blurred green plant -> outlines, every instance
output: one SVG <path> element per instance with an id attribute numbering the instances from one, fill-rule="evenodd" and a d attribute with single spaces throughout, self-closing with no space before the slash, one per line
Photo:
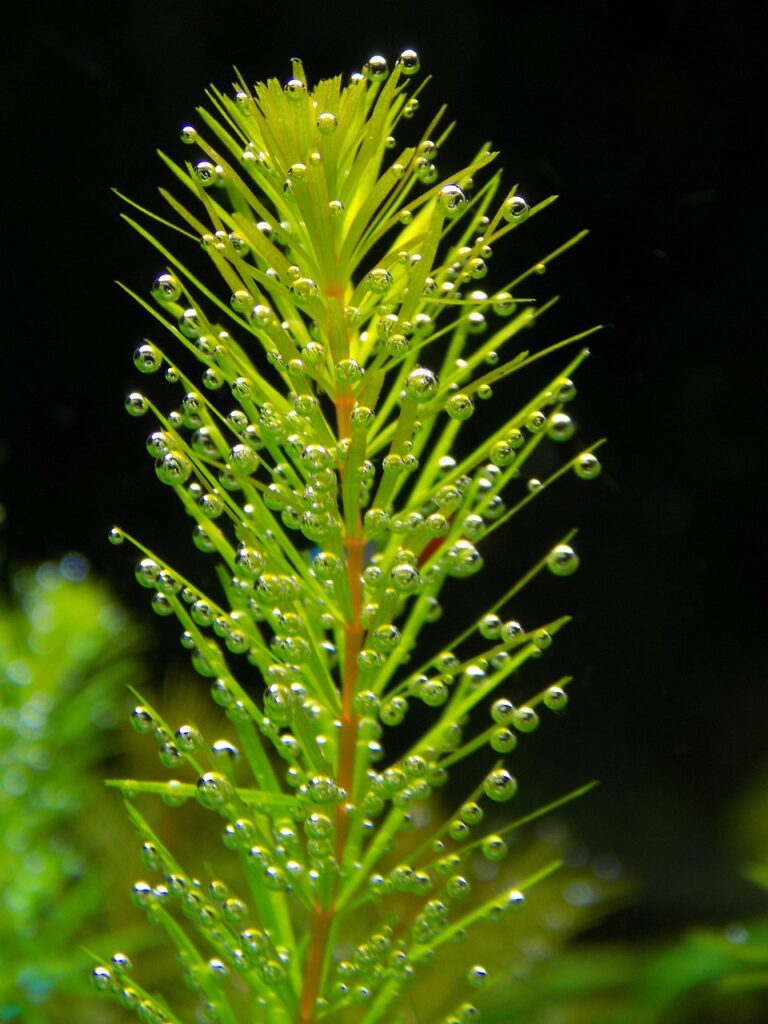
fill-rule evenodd
<path id="1" fill-rule="evenodd" d="M 113 731 L 124 702 L 125 686 L 138 678 L 137 632 L 102 584 L 88 578 L 85 559 L 71 553 L 60 561 L 14 573 L 10 595 L 0 595 L 0 954 L 0 1020 L 39 1024 L 52 1021 L 89 1020 L 90 989 L 82 984 L 88 957 L 78 946 L 101 926 L 109 901 L 106 894 L 119 860 L 112 845 L 124 841 L 126 831 L 105 797 L 100 776 L 104 757 L 114 751 L 116 739 Z M 127 931 L 120 940 L 134 944 Z"/>
<path id="2" fill-rule="evenodd" d="M 556 856 L 499 870 L 518 828 L 589 789 L 589 785 L 511 822 L 498 813 L 519 787 L 504 759 L 539 725 L 541 709 L 564 710 L 570 677 L 553 678 L 538 664 L 569 617 L 525 628 L 507 612 L 542 571 L 568 577 L 580 564 L 569 533 L 550 549 L 515 559 L 498 597 L 471 586 L 467 627 L 451 639 L 433 629 L 445 605 L 463 602 L 455 583 L 477 575 L 507 525 L 567 472 L 589 480 L 601 472 L 595 449 L 570 446 L 576 427 L 566 408 L 577 392 L 571 377 L 589 353 L 582 348 L 517 404 L 509 390 L 522 370 L 589 337 L 591 329 L 532 353 L 522 340 L 553 303 L 537 304 L 528 289 L 581 234 L 491 291 L 482 290 L 496 246 L 552 200 L 531 207 L 514 189 L 498 198 L 501 173 L 479 182 L 494 154 L 486 147 L 460 171 L 442 178 L 435 162 L 451 128 L 440 127 L 444 109 L 404 148 L 423 86 L 410 88 L 420 62 L 410 49 L 390 68 L 376 56 L 344 86 L 338 77 L 309 88 L 300 60 L 286 85 L 236 83 L 234 97 L 211 87 L 197 127 L 185 126 L 181 138 L 198 156 L 183 165 L 161 155 L 195 206 L 162 189 L 174 222 L 136 206 L 143 219 L 126 218 L 167 263 L 152 287 L 152 303 L 133 293 L 173 346 L 146 339 L 134 353 L 135 366 L 180 388 L 180 404 L 166 413 L 151 391 L 128 395 L 127 412 L 156 420 L 146 444 L 160 480 L 175 493 L 194 525 L 193 544 L 215 560 L 219 589 L 193 582 L 117 526 L 110 539 L 133 544 L 142 556 L 135 573 L 158 614 L 177 618 L 184 646 L 228 719 L 228 736 L 211 742 L 192 719 L 177 726 L 140 696 L 132 723 L 159 743 L 160 762 L 182 778 L 115 781 L 141 839 L 148 876 L 134 885 L 134 900 L 175 945 L 186 984 L 199 995 L 198 1020 L 290 1024 L 429 1020 L 465 1024 L 502 976 L 479 957 L 515 914 L 560 865 Z M 192 834 L 209 838 L 213 812 L 228 852 L 194 868 L 164 841 L 139 796 L 200 805 Z M 165 1000 L 138 984 L 120 953 L 94 969 L 93 983 L 152 1024 L 181 1021 Z M 465 794 L 446 818 L 435 793 L 460 774 Z M 500 423 L 473 414 L 496 394 L 504 396 Z M 405 723 L 411 728 L 391 741 L 400 754 L 388 761 L 381 735 Z M 166 234 L 190 246 L 182 261 L 164 241 Z M 224 293 L 202 282 L 206 265 L 215 269 Z M 466 935 L 473 940 L 455 968 L 454 948 Z M 551 446 L 566 444 L 567 456 L 553 459 Z"/>

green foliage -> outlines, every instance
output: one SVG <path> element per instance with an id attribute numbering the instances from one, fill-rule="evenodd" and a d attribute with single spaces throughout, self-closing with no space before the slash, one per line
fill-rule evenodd
<path id="1" fill-rule="evenodd" d="M 80 556 L 68 555 L 57 565 L 51 563 L 15 574 L 11 599 L 0 599 L 0 946 L 3 970 L 0 974 L 0 1020 L 18 1020 L 33 1024 L 44 1021 L 87 1020 L 89 990 L 82 982 L 88 958 L 78 945 L 93 934 L 105 909 L 110 860 L 103 847 L 121 836 L 121 821 L 113 822 L 95 767 L 114 744 L 113 731 L 126 684 L 136 679 L 135 632 L 102 585 L 85 578 L 85 564 Z M 92 828 L 97 819 L 104 831 Z M 132 941 L 126 933 L 120 941 Z"/>
<path id="2" fill-rule="evenodd" d="M 575 434 L 567 406 L 576 393 L 571 377 L 588 353 L 582 348 L 515 406 L 510 389 L 523 369 L 591 335 L 589 330 L 532 353 L 524 340 L 552 302 L 537 304 L 531 291 L 548 264 L 578 237 L 488 292 L 480 290 L 498 245 L 551 201 L 531 206 L 514 190 L 499 197 L 500 173 L 481 180 L 494 155 L 485 148 L 461 170 L 443 178 L 434 163 L 451 128 L 441 127 L 443 110 L 407 145 L 422 88 L 410 88 L 419 60 L 407 50 L 391 70 L 376 56 L 344 86 L 338 77 L 309 88 L 298 60 L 289 83 L 236 84 L 234 97 L 213 88 L 195 126 L 181 130 L 193 158 L 182 165 L 162 154 L 187 200 L 162 190 L 173 220 L 141 210 L 127 219 L 165 261 L 148 301 L 136 294 L 166 341 L 144 340 L 133 357 L 141 373 L 165 372 L 181 403 L 167 412 L 152 390 L 128 396 L 127 411 L 156 421 L 146 444 L 161 482 L 174 492 L 193 524 L 193 544 L 213 559 L 219 590 L 187 578 L 118 527 L 110 536 L 141 551 L 137 574 L 159 615 L 175 616 L 195 667 L 227 716 L 229 735 L 212 743 L 191 720 L 176 727 L 144 699 L 134 711 L 134 726 L 159 741 L 161 762 L 180 778 L 117 781 L 143 845 L 149 880 L 136 882 L 134 900 L 175 944 L 187 985 L 200 995 L 200 1020 L 225 1022 L 412 1021 L 418 1012 L 403 995 L 431 977 L 421 1009 L 434 1021 L 468 1021 L 502 975 L 474 956 L 478 936 L 514 915 L 559 865 L 556 858 L 497 873 L 518 828 L 547 809 L 505 820 L 500 810 L 519 790 L 506 756 L 539 725 L 541 710 L 562 711 L 570 678 L 546 676 L 538 663 L 568 620 L 564 615 L 525 629 L 509 612 L 521 593 L 542 571 L 567 576 L 579 566 L 570 534 L 527 559 L 497 597 L 474 581 L 491 540 L 567 471 L 589 480 L 601 471 L 594 446 L 553 460 L 552 449 Z M 172 804 L 199 803 L 201 842 L 218 820 L 228 854 L 192 870 L 162 838 L 137 799 L 147 793 Z M 131 980 L 120 956 L 93 971 L 96 987 L 114 994 L 143 1021 L 181 1021 L 165 1002 Z M 450 639 L 431 625 L 460 601 L 472 610 L 465 629 Z M 463 793 L 447 818 L 436 816 L 437 796 L 453 773 Z M 478 411 L 496 395 L 503 399 L 498 423 Z M 486 885 L 471 880 L 478 863 L 486 863 Z M 181 259 L 166 237 L 188 246 Z M 406 724 L 385 746 L 381 736 Z"/>

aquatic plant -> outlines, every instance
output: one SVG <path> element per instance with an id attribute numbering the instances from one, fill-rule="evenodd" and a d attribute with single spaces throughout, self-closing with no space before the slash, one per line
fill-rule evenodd
<path id="1" fill-rule="evenodd" d="M 0 946 L 3 970 L 0 974 L 0 1020 L 39 1024 L 56 1020 L 87 1019 L 92 992 L 85 982 L 89 958 L 79 945 L 94 934 L 103 924 L 109 905 L 108 890 L 118 865 L 103 855 L 106 836 L 92 827 L 94 820 L 110 823 L 111 804 L 105 800 L 98 767 L 108 752 L 114 754 L 126 685 L 138 682 L 137 631 L 103 584 L 89 577 L 84 558 L 71 553 L 60 560 L 13 573 L 8 594 L 0 593 Z M 112 940 L 135 945 L 147 928 L 128 934 L 112 919 Z M 122 815 L 113 815 L 108 831 L 114 840 L 120 836 Z"/>
<path id="2" fill-rule="evenodd" d="M 526 693 L 523 670 L 549 651 L 567 615 L 524 628 L 509 610 L 541 571 L 564 577 L 579 567 L 570 532 L 528 560 L 520 577 L 494 596 L 475 578 L 513 521 L 567 472 L 588 480 L 599 475 L 598 444 L 578 449 L 569 408 L 590 329 L 532 352 L 527 338 L 554 301 L 535 302 L 535 281 L 580 235 L 488 291 L 483 291 L 497 247 L 552 201 L 531 205 L 514 189 L 501 193 L 501 173 L 482 178 L 495 155 L 485 146 L 466 166 L 445 177 L 436 162 L 450 131 L 441 108 L 420 133 L 412 131 L 425 82 L 412 88 L 420 61 L 409 49 L 390 67 L 377 55 L 347 81 L 335 77 L 309 86 L 300 60 L 285 85 L 273 79 L 250 88 L 239 75 L 232 95 L 215 88 L 181 136 L 191 155 L 184 163 L 160 154 L 188 199 L 160 189 L 171 214 L 160 216 L 131 201 L 127 221 L 153 246 L 164 262 L 147 299 L 127 287 L 166 341 L 143 340 L 133 358 L 139 372 L 164 376 L 180 397 L 168 412 L 152 381 L 126 399 L 129 414 L 154 420 L 146 445 L 160 481 L 175 493 L 193 524 L 193 542 L 216 566 L 200 585 L 117 526 L 110 538 L 140 551 L 136 574 L 158 615 L 176 617 L 183 645 L 228 719 L 231 736 L 211 742 L 192 720 L 175 726 L 139 695 L 132 724 L 157 739 L 161 763 L 182 777 L 164 781 L 115 780 L 142 841 L 148 879 L 135 883 L 134 900 L 176 945 L 187 986 L 200 994 L 200 1020 L 281 1024 L 418 1019 L 403 993 L 411 980 L 435 970 L 460 939 L 515 914 L 558 863 L 545 862 L 494 885 L 472 881 L 472 861 L 499 864 L 516 829 L 548 808 L 507 820 L 498 812 L 519 790 L 507 757 L 539 725 L 541 710 L 563 711 L 570 677 L 554 678 Z M 221 825 L 225 852 L 198 871 L 187 868 L 137 804 L 146 794 L 175 805 L 194 800 Z M 498 976 L 468 948 L 456 987 L 443 979 L 429 990 L 430 1020 L 469 1021 Z M 94 968 L 93 981 L 146 1021 L 181 1021 L 166 1000 L 139 985 L 120 953 Z M 509 389 L 527 367 L 572 346 L 576 352 L 517 406 Z M 470 610 L 464 628 L 450 638 L 436 624 L 446 603 Z M 450 774 L 467 788 L 451 814 L 435 815 Z M 569 453 L 554 462 L 544 451 L 564 442 Z M 500 395 L 504 409 L 496 423 L 486 411 Z M 182 259 L 168 238 L 188 245 Z"/>

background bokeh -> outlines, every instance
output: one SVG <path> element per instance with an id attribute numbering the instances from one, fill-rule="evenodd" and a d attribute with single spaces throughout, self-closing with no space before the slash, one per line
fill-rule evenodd
<path id="1" fill-rule="evenodd" d="M 555 191 L 561 201 L 527 226 L 494 262 L 522 268 L 581 228 L 590 227 L 590 237 L 555 266 L 544 282 L 563 302 L 537 333 L 542 343 L 600 322 L 610 326 L 592 344 L 593 357 L 581 371 L 575 411 L 585 440 L 608 434 L 603 476 L 591 486 L 567 485 L 510 535 L 509 544 L 524 564 L 571 525 L 578 525 L 582 569 L 572 579 L 536 587 L 526 621 L 572 611 L 576 620 L 561 643 L 560 668 L 576 673 L 571 710 L 523 745 L 519 773 L 533 803 L 594 777 L 603 785 L 570 813 L 573 826 L 593 848 L 614 851 L 640 883 L 639 900 L 603 926 L 628 936 L 659 933 L 685 922 L 729 922 L 761 908 L 737 869 L 751 851 L 750 829 L 733 825 L 736 802 L 768 776 L 764 650 L 765 508 L 760 496 L 765 469 L 766 334 L 761 302 L 766 274 L 764 177 L 758 163 L 759 35 L 751 4 L 522 2 L 501 7 L 478 3 L 249 3 L 160 0 L 98 7 L 74 1 L 38 17 L 33 7 L 16 9 L 25 23 L 10 40 L 2 64 L 4 285 L 2 340 L 2 558 L 11 566 L 80 550 L 146 623 L 151 619 L 127 554 L 106 544 L 106 531 L 117 520 L 174 562 L 189 546 L 183 515 L 157 485 L 143 446 L 146 424 L 122 413 L 122 396 L 138 384 L 130 355 L 149 324 L 113 284 L 114 277 L 145 290 L 161 265 L 119 220 L 113 186 L 151 205 L 155 185 L 167 180 L 154 149 L 178 150 L 177 136 L 211 81 L 226 86 L 235 64 L 248 79 L 289 75 L 289 57 L 302 56 L 311 78 L 355 70 L 374 52 L 394 59 L 405 46 L 415 47 L 433 80 L 423 98 L 424 115 L 445 100 L 458 125 L 440 167 L 468 158 L 489 138 L 501 152 L 507 180 L 533 202 Z M 156 623 L 159 666 L 179 658 L 174 631 Z M 492 561 L 503 569 L 504 550 L 495 549 Z"/>

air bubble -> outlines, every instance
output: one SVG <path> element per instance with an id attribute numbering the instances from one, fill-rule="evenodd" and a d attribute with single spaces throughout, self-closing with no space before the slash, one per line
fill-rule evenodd
<path id="1" fill-rule="evenodd" d="M 551 685 L 545 692 L 543 700 L 546 707 L 551 710 L 556 711 L 564 710 L 568 703 L 568 695 L 564 688 L 556 685 Z"/>
<path id="2" fill-rule="evenodd" d="M 138 392 L 132 392 L 126 397 L 124 405 L 127 413 L 134 417 L 142 416 L 149 410 L 149 404 L 145 396 Z"/>
<path id="3" fill-rule="evenodd" d="M 318 116 L 316 122 L 317 129 L 321 134 L 326 135 L 332 134 L 337 129 L 337 118 L 333 113 L 327 112 L 321 112 Z"/>
<path id="4" fill-rule="evenodd" d="M 169 451 L 156 462 L 155 468 L 158 479 L 163 483 L 173 486 L 177 486 L 186 482 L 192 471 L 192 462 L 184 453 L 177 451 Z"/>
<path id="5" fill-rule="evenodd" d="M 164 273 L 159 275 L 155 279 L 152 286 L 151 293 L 155 300 L 162 303 L 168 303 L 173 302 L 179 299 L 182 293 L 182 287 L 178 279 L 173 275 L 169 273 Z"/>
<path id="6" fill-rule="evenodd" d="M 530 213 L 530 208 L 523 196 L 514 195 L 507 198 L 503 204 L 502 213 L 505 220 L 509 222 L 520 223 L 526 220 Z"/>
<path id="7" fill-rule="evenodd" d="M 579 455 L 574 462 L 574 472 L 579 478 L 587 480 L 594 479 L 600 474 L 602 467 L 597 457 L 592 452 L 586 452 Z"/>
<path id="8" fill-rule="evenodd" d="M 484 838 L 481 845 L 482 855 L 489 861 L 493 863 L 499 862 L 507 856 L 508 852 L 508 845 L 502 836 L 495 834 L 491 834 Z"/>
<path id="9" fill-rule="evenodd" d="M 162 363 L 162 355 L 158 348 L 150 342 L 145 342 L 134 351 L 133 360 L 134 364 L 139 371 L 146 374 L 156 372 L 160 367 Z"/>
<path id="10" fill-rule="evenodd" d="M 461 393 L 451 395 L 446 402 L 444 407 L 445 411 L 450 418 L 459 421 L 466 421 L 471 417 L 474 411 L 474 405 L 471 398 L 468 395 Z"/>
<path id="11" fill-rule="evenodd" d="M 412 49 L 406 49 L 399 55 L 398 64 L 402 74 L 408 76 L 416 74 L 420 69 L 420 61 L 417 52 Z"/>
<path id="12" fill-rule="evenodd" d="M 289 99 L 296 101 L 301 100 L 306 94 L 306 86 L 301 80 L 292 78 L 285 85 L 284 90 Z"/>
<path id="13" fill-rule="evenodd" d="M 196 785 L 196 794 L 199 803 L 207 809 L 217 810 L 222 808 L 231 798 L 233 794 L 232 786 L 229 780 L 225 775 L 215 772 L 208 772 L 198 778 Z"/>
<path id="14" fill-rule="evenodd" d="M 517 792 L 518 785 L 516 780 L 507 769 L 499 768 L 490 772 L 483 783 L 483 789 L 485 794 L 492 800 L 496 802 L 504 802 L 513 798 Z"/>
<path id="15" fill-rule="evenodd" d="M 383 81 L 388 76 L 388 65 L 386 59 L 382 56 L 376 55 L 369 58 L 363 68 L 363 73 L 369 80 L 376 81 Z"/>
<path id="16" fill-rule="evenodd" d="M 466 205 L 467 201 L 466 197 L 460 186 L 454 183 L 451 183 L 444 186 L 440 191 L 438 195 L 438 202 L 447 217 L 456 217 Z"/>
<path id="17" fill-rule="evenodd" d="M 532 708 L 528 706 L 522 706 L 515 709 L 512 716 L 512 723 L 515 729 L 522 733 L 530 733 L 536 730 L 540 724 L 540 720 L 536 711 Z"/>
<path id="18" fill-rule="evenodd" d="M 476 989 L 481 989 L 486 987 L 490 981 L 490 977 L 489 973 L 485 967 L 478 964 L 471 967 L 467 973 L 467 980 L 470 986 Z"/>
<path id="19" fill-rule="evenodd" d="M 571 546 L 566 544 L 561 544 L 553 548 L 547 559 L 547 567 L 554 575 L 561 576 L 567 576 L 572 574 L 578 569 L 580 562 L 579 558 Z"/>
<path id="20" fill-rule="evenodd" d="M 428 401 L 437 393 L 439 385 L 436 375 L 429 369 L 422 367 L 417 367 L 408 374 L 405 385 L 406 394 L 418 402 Z"/>
<path id="21" fill-rule="evenodd" d="M 559 442 L 569 440 L 573 435 L 575 431 L 575 425 L 570 416 L 561 412 L 559 413 L 554 413 L 549 419 L 547 426 L 547 433 L 550 439 Z"/>
<path id="22" fill-rule="evenodd" d="M 384 294 L 393 285 L 393 278 L 391 272 L 385 268 L 379 267 L 371 270 L 368 274 L 366 280 L 368 286 L 371 291 L 377 294 Z"/>

